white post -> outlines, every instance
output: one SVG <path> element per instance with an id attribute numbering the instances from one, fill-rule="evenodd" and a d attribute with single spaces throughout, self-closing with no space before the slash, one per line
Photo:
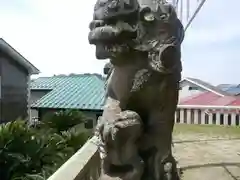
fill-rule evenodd
<path id="1" fill-rule="evenodd" d="M 191 124 L 191 109 L 187 109 L 187 124 Z"/>
<path id="2" fill-rule="evenodd" d="M 194 116 L 193 114 L 194 120 L 194 124 L 198 124 L 198 109 L 194 109 Z"/>
<path id="3" fill-rule="evenodd" d="M 221 112 L 217 111 L 216 114 L 216 125 L 220 125 L 220 120 Z"/>
<path id="4" fill-rule="evenodd" d="M 205 124 L 205 109 L 201 109 L 201 124 Z"/>
<path id="5" fill-rule="evenodd" d="M 174 119 L 175 119 L 175 123 L 177 123 L 177 114 L 178 108 L 175 112 Z"/>
<path id="6" fill-rule="evenodd" d="M 224 120 L 223 125 L 228 125 L 228 113 L 224 112 Z"/>
<path id="7" fill-rule="evenodd" d="M 213 114 L 211 113 L 209 113 L 208 120 L 208 124 L 211 125 L 213 124 Z"/>
<path id="8" fill-rule="evenodd" d="M 236 113 L 234 112 L 232 113 L 231 114 L 231 124 L 232 126 L 236 126 Z"/>
<path id="9" fill-rule="evenodd" d="M 180 123 L 184 123 L 184 117 L 185 119 L 184 114 L 184 109 L 181 108 L 180 111 Z"/>
<path id="10" fill-rule="evenodd" d="M 175 114 L 175 123 L 180 123 L 178 121 L 180 118 L 180 113 L 179 115 L 180 110 L 181 109 L 177 108 Z"/>
<path id="11" fill-rule="evenodd" d="M 27 110 L 28 120 L 31 121 L 32 120 L 31 109 L 31 92 L 30 85 L 31 79 L 30 75 L 28 75 L 27 80 Z"/>

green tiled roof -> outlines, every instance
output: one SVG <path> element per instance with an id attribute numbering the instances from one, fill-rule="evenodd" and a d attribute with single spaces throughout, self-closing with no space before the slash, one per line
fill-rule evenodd
<path id="1" fill-rule="evenodd" d="M 65 75 L 61 75 L 49 77 L 41 77 L 37 79 L 31 81 L 31 90 L 51 90 L 51 91 L 38 100 L 32 104 L 32 108 L 70 108 L 74 109 L 97 110 L 102 110 L 104 102 L 105 94 L 104 86 L 105 82 L 103 78 L 99 75 L 95 74 L 83 74 L 79 75 L 71 75 L 67 76 Z"/>

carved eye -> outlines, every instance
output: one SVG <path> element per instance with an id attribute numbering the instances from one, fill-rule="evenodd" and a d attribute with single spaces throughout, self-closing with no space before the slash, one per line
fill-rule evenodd
<path id="1" fill-rule="evenodd" d="M 99 0 L 99 4 L 100 6 L 104 6 L 108 1 L 109 0 Z"/>
<path id="2" fill-rule="evenodd" d="M 144 20 L 148 21 L 151 22 L 149 21 L 154 21 L 155 20 L 154 13 L 153 15 L 150 11 L 149 13 L 145 13 L 144 18 Z"/>
<path id="3" fill-rule="evenodd" d="M 108 6 L 109 10 L 111 9 L 115 9 L 115 10 L 119 8 L 119 1 L 117 0 L 113 0 L 109 2 Z"/>

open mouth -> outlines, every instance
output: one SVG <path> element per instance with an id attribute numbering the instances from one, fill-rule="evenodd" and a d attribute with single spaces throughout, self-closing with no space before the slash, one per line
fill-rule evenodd
<path id="1" fill-rule="evenodd" d="M 107 43 L 119 43 L 132 39 L 136 39 L 138 34 L 136 25 L 131 25 L 125 22 L 118 22 L 118 23 L 114 25 L 110 25 L 98 26 L 98 25 L 103 22 L 98 22 L 97 20 L 96 24 L 93 23 L 89 26 L 94 27 L 89 33 L 88 39 L 89 39 L 90 44 L 97 44 L 98 42 Z"/>

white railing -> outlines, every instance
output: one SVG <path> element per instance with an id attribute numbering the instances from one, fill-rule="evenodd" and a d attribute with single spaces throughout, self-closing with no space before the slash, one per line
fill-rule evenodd
<path id="1" fill-rule="evenodd" d="M 95 139 L 96 137 L 91 138 L 93 139 L 88 140 L 82 148 L 77 152 L 66 162 L 50 177 L 49 176 L 48 180 L 98 180 L 100 173 L 100 159 L 99 154 L 97 151 L 97 147 L 95 143 Z"/>
<path id="2" fill-rule="evenodd" d="M 240 107 L 236 106 L 195 106 L 183 105 L 179 105 L 177 110 L 175 116 L 176 123 L 193 124 L 197 124 L 222 125 L 239 126 L 240 122 L 239 123 L 240 115 Z"/>

